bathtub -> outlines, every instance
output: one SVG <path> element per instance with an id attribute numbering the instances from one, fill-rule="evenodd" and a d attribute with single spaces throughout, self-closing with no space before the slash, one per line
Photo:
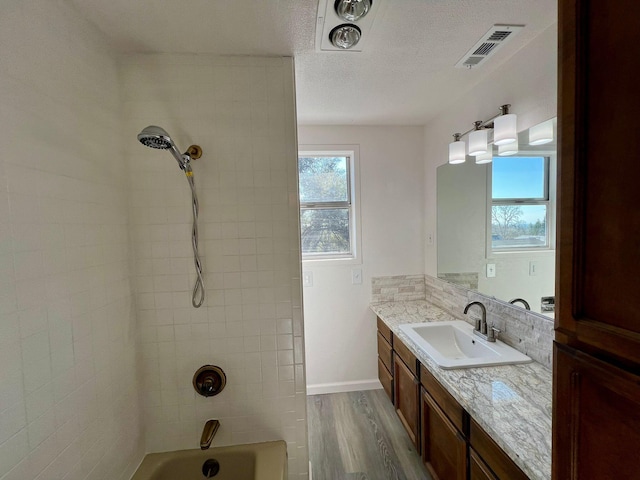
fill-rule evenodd
<path id="1" fill-rule="evenodd" d="M 269 442 L 222 447 L 216 447 L 205 450 L 187 450 L 147 454 L 133 476 L 131 480 L 199 480 L 209 478 L 217 480 L 287 480 L 287 459 L 286 442 L 282 441 Z"/>

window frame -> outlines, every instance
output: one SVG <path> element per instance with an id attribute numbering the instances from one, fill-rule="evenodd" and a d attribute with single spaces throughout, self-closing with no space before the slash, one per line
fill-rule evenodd
<path id="1" fill-rule="evenodd" d="M 493 162 L 487 170 L 487 202 L 488 206 L 487 223 L 487 256 L 528 252 L 554 251 L 555 235 L 555 216 L 554 212 L 555 198 L 555 189 L 551 188 L 552 182 L 556 182 L 553 174 L 555 162 L 555 152 L 547 151 L 521 150 L 515 155 L 507 158 L 530 157 L 540 157 L 544 159 L 544 197 L 524 197 L 497 199 L 493 200 Z M 492 208 L 499 205 L 544 205 L 546 209 L 545 220 L 546 224 L 545 245 L 535 246 L 511 246 L 494 249 L 492 235 L 493 220 Z"/>
<path id="2" fill-rule="evenodd" d="M 302 244 L 300 248 L 302 262 L 307 263 L 356 264 L 361 264 L 360 244 L 359 199 L 359 145 L 299 145 L 296 166 L 296 175 L 298 191 L 299 220 L 304 209 L 319 209 L 344 208 L 348 209 L 349 232 L 350 250 L 345 253 L 306 253 L 302 251 Z M 300 184 L 299 171 L 299 161 L 300 157 L 347 157 L 347 201 L 315 202 L 301 202 L 299 188 Z M 301 243 L 301 229 L 299 235 Z"/>

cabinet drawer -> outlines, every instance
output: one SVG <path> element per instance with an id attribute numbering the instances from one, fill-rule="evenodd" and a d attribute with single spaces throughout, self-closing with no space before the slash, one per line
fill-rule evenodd
<path id="1" fill-rule="evenodd" d="M 393 346 L 392 332 L 391 331 L 389 327 L 378 317 L 377 318 L 377 327 L 378 331 L 385 339 L 389 344 Z"/>
<path id="2" fill-rule="evenodd" d="M 416 364 L 417 363 L 416 358 L 411 352 L 398 337 L 394 336 L 393 348 L 396 354 L 402 359 L 405 364 L 413 374 L 416 378 L 418 375 Z"/>
<path id="3" fill-rule="evenodd" d="M 420 367 L 420 377 L 422 385 L 435 401 L 449 419 L 465 437 L 468 433 L 468 428 L 464 425 L 468 424 L 466 420 L 467 415 L 465 411 L 459 403 L 455 399 L 438 381 L 428 370 L 428 369 L 421 364 Z"/>
<path id="4" fill-rule="evenodd" d="M 529 478 L 508 456 L 472 418 L 470 424 L 470 443 L 472 447 L 484 461 L 498 479 L 505 480 L 529 480 Z"/>
<path id="5" fill-rule="evenodd" d="M 475 451 L 473 448 L 469 448 L 469 480 L 498 480 L 493 473 Z"/>
<path id="6" fill-rule="evenodd" d="M 380 358 L 378 358 L 378 377 L 382 385 L 384 390 L 387 394 L 392 403 L 393 401 L 393 379 L 392 375 L 388 369 L 384 365 Z"/>
<path id="7" fill-rule="evenodd" d="M 391 371 L 393 367 L 392 366 L 392 348 L 391 346 L 380 333 L 379 331 L 377 336 L 378 342 L 378 355 L 380 359 L 387 369 L 387 370 Z"/>

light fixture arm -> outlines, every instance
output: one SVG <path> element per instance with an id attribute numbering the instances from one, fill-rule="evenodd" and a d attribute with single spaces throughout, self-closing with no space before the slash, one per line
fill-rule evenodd
<path id="1" fill-rule="evenodd" d="M 453 136 L 458 135 L 459 138 L 455 139 L 458 141 L 463 137 L 476 130 L 479 130 L 485 128 L 489 129 L 493 127 L 493 121 L 498 117 L 509 114 L 510 104 L 506 104 L 499 107 L 499 113 L 488 119 L 483 121 L 478 121 L 474 122 L 474 127 L 470 129 L 463 133 L 458 133 Z"/>

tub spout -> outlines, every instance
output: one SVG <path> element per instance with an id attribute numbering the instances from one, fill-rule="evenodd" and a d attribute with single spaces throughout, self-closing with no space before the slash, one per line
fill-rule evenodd
<path id="1" fill-rule="evenodd" d="M 209 448 L 214 437 L 220 425 L 219 421 L 214 419 L 210 419 L 205 423 L 202 434 L 200 442 L 200 449 L 205 450 Z"/>

